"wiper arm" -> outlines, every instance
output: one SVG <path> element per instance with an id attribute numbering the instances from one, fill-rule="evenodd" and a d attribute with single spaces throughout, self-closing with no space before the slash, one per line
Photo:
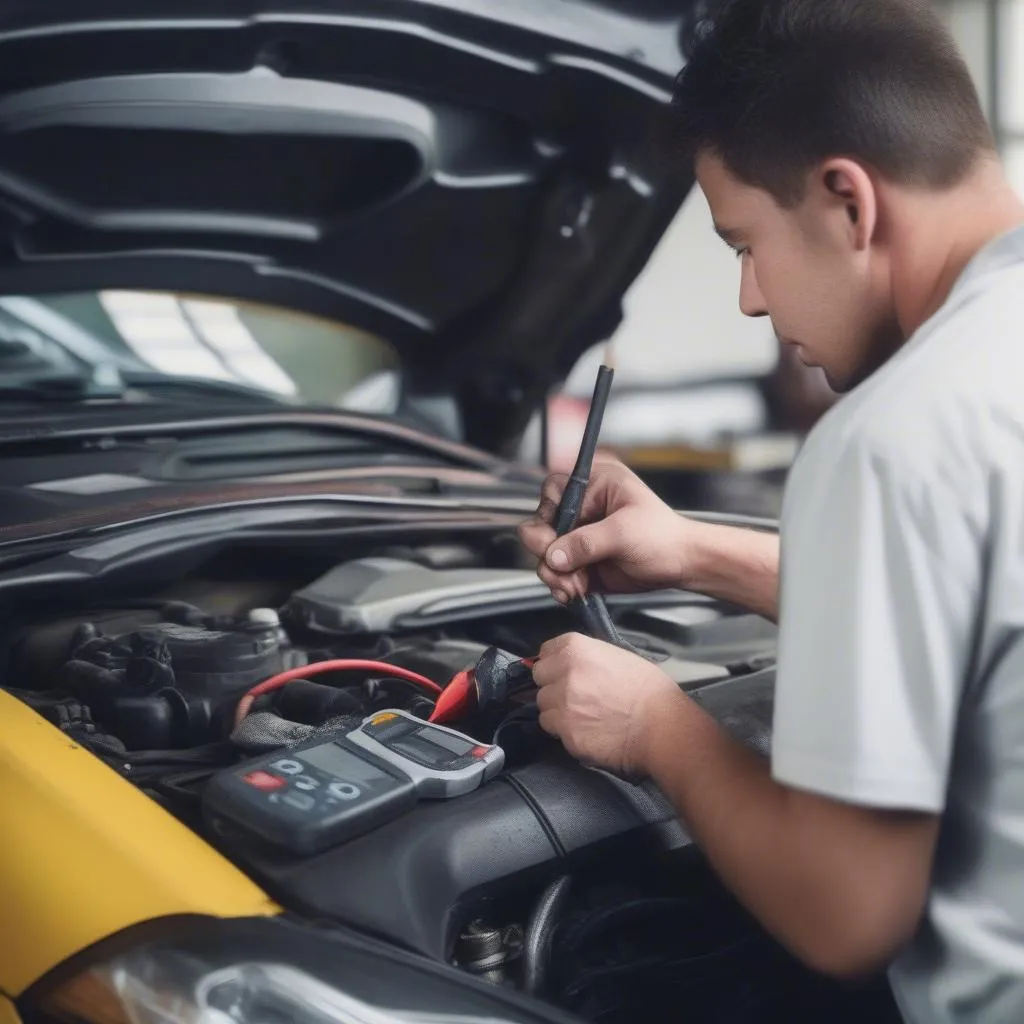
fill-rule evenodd
<path id="1" fill-rule="evenodd" d="M 225 379 L 165 374 L 156 372 L 132 371 L 120 371 L 120 377 L 128 388 L 137 388 L 148 393 L 167 391 L 184 397 L 193 396 L 203 399 L 213 396 L 238 398 L 276 406 L 288 406 L 294 404 L 283 396 L 279 396 L 258 387 Z"/>
<path id="2" fill-rule="evenodd" d="M 79 402 L 97 399 L 118 399 L 124 396 L 124 385 L 119 375 L 98 372 L 91 377 L 73 373 L 52 373 L 48 374 L 6 375 L 0 378 L 0 399 L 9 398 L 48 402 Z"/>
<path id="3" fill-rule="evenodd" d="M 397 418 L 275 403 L 268 408 L 247 407 L 215 408 L 211 401 L 204 412 L 184 409 L 179 416 L 173 404 L 154 405 L 154 410 L 161 414 L 128 419 L 124 413 L 136 410 L 122 402 L 100 403 L 90 419 L 54 418 L 39 436 L 49 441 L 93 440 L 102 437 L 105 441 L 159 434 L 179 439 L 273 429 L 316 431 L 331 435 L 360 438 L 406 452 L 410 450 L 460 466 L 520 479 L 525 475 L 534 486 L 537 482 L 524 470 L 513 472 L 508 464 L 494 455 L 439 436 L 432 435 Z M 13 416 L 6 420 L 0 408 L 0 452 L 9 445 L 21 446 L 32 440 Z"/>
<path id="4" fill-rule="evenodd" d="M 112 401 L 132 399 L 134 390 L 146 397 L 168 392 L 179 398 L 209 399 L 213 397 L 230 398 L 279 407 L 291 403 L 264 390 L 233 381 L 210 378 L 172 375 L 155 372 L 117 370 L 100 366 L 92 376 L 69 373 L 34 374 L 5 379 L 0 376 L 0 399 L 21 399 L 44 402 L 73 403 L 103 400 Z"/>

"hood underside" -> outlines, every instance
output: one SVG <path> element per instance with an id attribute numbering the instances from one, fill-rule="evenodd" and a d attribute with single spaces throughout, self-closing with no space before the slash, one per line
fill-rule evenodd
<path id="1" fill-rule="evenodd" d="M 208 0 L 60 3 L 25 2 L 0 4 L 0 295 L 106 288 L 170 289 L 259 301 L 332 317 L 375 332 L 399 348 L 410 393 L 455 395 L 468 441 L 496 452 L 508 449 L 547 392 L 586 348 L 608 336 L 618 322 L 622 295 L 646 261 L 692 184 L 692 176 L 661 148 L 672 79 L 682 62 L 683 4 L 576 3 L 569 0 L 376 0 L 372 3 Z"/>

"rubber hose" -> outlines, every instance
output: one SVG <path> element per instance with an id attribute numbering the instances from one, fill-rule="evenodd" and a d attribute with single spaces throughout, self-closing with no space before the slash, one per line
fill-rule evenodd
<path id="1" fill-rule="evenodd" d="M 571 886 L 571 876 L 565 875 L 555 880 L 542 894 L 528 922 L 524 939 L 523 958 L 523 987 L 527 993 L 538 995 L 543 992 L 548 965 L 550 949 L 554 931 Z"/>

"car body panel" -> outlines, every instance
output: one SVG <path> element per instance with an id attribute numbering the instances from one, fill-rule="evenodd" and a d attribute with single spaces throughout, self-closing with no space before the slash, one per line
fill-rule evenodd
<path id="1" fill-rule="evenodd" d="M 154 412 L 123 405 L 64 416 L 55 411 L 47 422 L 36 416 L 30 426 L 0 415 L 0 454 L 6 470 L 0 488 L 0 549 L 27 541 L 135 524 L 156 517 L 305 499 L 370 519 L 403 521 L 435 515 L 464 516 L 475 510 L 514 514 L 532 510 L 543 476 L 538 468 L 512 464 L 387 419 L 327 411 L 296 410 L 284 413 L 205 411 L 197 413 L 171 407 Z"/>
<path id="2" fill-rule="evenodd" d="M 4 809 L 4 841 L 0 846 L 0 990 L 13 998 L 68 957 L 128 927 L 161 918 L 186 916 L 245 917 L 276 915 L 280 909 L 256 884 L 146 795 L 9 694 L 0 692 L 0 804 Z"/>

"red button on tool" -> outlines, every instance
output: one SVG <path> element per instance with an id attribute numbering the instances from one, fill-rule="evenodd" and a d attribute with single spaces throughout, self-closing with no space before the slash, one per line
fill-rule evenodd
<path id="1" fill-rule="evenodd" d="M 277 789 L 285 785 L 285 780 L 261 770 L 256 770 L 244 776 L 242 780 L 258 789 L 267 791 Z"/>
<path id="2" fill-rule="evenodd" d="M 471 750 L 471 755 L 475 757 L 481 757 L 485 756 L 488 751 L 488 747 L 482 745 L 478 745 Z"/>

